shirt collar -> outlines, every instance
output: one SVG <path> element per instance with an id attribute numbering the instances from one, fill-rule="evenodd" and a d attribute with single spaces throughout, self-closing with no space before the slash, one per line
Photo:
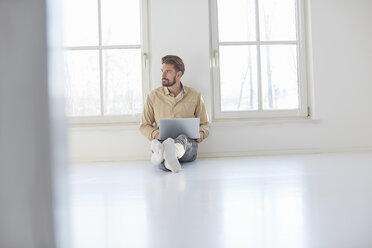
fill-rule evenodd
<path id="1" fill-rule="evenodd" d="M 164 92 L 166 95 L 170 95 L 171 93 L 168 88 L 169 87 L 163 87 L 164 91 Z M 183 92 L 182 93 L 184 96 L 187 92 L 187 91 L 183 85 L 181 81 L 181 88 L 182 88 L 181 92 L 179 93 Z"/>

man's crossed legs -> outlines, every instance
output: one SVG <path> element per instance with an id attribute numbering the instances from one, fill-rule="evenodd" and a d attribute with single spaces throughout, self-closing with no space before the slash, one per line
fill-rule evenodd
<path id="1" fill-rule="evenodd" d="M 196 159 L 198 147 L 198 143 L 193 139 L 188 138 L 186 135 L 182 134 L 175 139 L 169 138 L 162 143 L 156 139 L 151 141 L 151 147 L 152 153 L 151 162 L 155 165 L 159 165 L 160 168 L 164 170 L 171 171 L 176 173 L 179 172 L 181 167 L 180 162 L 190 162 Z"/>

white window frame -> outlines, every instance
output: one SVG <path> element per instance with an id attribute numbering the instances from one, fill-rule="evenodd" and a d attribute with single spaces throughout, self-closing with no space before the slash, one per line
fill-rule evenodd
<path id="1" fill-rule="evenodd" d="M 150 86 L 149 80 L 150 76 L 149 52 L 148 35 L 148 17 L 149 9 L 148 0 L 140 0 L 140 32 L 141 36 L 139 45 L 120 45 L 108 46 L 102 45 L 101 18 L 101 0 L 97 0 L 98 8 L 98 22 L 99 42 L 99 46 L 85 46 L 65 47 L 65 50 L 99 50 L 100 88 L 100 101 L 101 111 L 100 116 L 86 116 L 68 117 L 68 123 L 74 126 L 85 125 L 102 125 L 109 124 L 107 125 L 118 124 L 138 124 L 141 117 L 141 113 L 134 115 L 104 115 L 103 84 L 103 78 L 102 51 L 105 49 L 126 49 L 141 48 L 142 86 L 142 97 L 143 103 Z"/>
<path id="2" fill-rule="evenodd" d="M 259 23 L 258 0 L 256 0 L 256 32 L 257 40 L 252 42 L 219 42 L 218 27 L 218 17 L 217 0 L 210 0 L 211 34 L 211 61 L 213 88 L 214 100 L 214 119 L 246 119 L 289 118 L 306 118 L 310 117 L 310 109 L 308 99 L 309 90 L 308 89 L 308 67 L 310 63 L 307 59 L 307 49 L 308 43 L 306 39 L 306 34 L 308 33 L 307 24 L 307 13 L 308 9 L 305 4 L 307 0 L 296 0 L 296 19 L 297 17 L 296 23 L 297 41 L 260 41 L 259 30 Z M 233 45 L 237 46 L 242 45 L 257 45 L 258 87 L 258 99 L 259 103 L 258 110 L 246 111 L 221 111 L 221 103 L 219 55 L 219 44 L 226 45 Z M 262 92 L 260 50 L 261 45 L 270 45 L 273 44 L 297 44 L 298 64 L 299 100 L 299 108 L 294 110 L 266 110 L 262 109 Z"/>

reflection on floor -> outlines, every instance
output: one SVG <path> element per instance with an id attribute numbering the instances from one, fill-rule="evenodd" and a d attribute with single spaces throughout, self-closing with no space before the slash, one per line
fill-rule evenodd
<path id="1" fill-rule="evenodd" d="M 71 188 L 70 197 L 73 248 L 111 248 L 122 247 L 135 248 L 139 247 L 158 248 L 217 248 L 221 247 L 288 248 L 337 248 L 372 247 L 372 169 L 372 152 L 354 153 L 260 157 L 205 159 L 201 159 L 184 165 L 181 172 L 177 174 L 162 171 L 148 162 L 81 164 L 72 166 L 70 184 Z"/>

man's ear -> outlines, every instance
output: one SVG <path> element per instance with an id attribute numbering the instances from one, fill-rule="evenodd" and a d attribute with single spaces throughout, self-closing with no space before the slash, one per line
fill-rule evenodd
<path id="1" fill-rule="evenodd" d="M 176 74 L 178 79 L 180 79 L 182 76 L 182 72 L 180 71 L 178 71 L 177 74 Z"/>

